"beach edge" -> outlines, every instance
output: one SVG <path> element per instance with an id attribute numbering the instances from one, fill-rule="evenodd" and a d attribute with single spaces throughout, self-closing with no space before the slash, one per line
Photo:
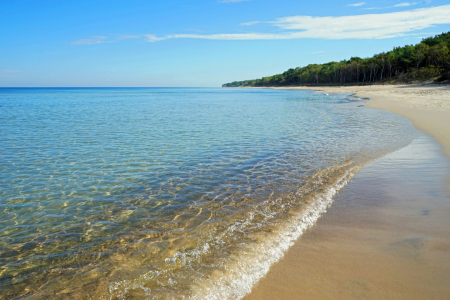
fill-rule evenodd
<path id="1" fill-rule="evenodd" d="M 344 86 L 340 87 L 330 86 L 324 86 L 317 89 L 313 87 L 268 87 L 272 89 L 313 90 L 317 93 L 326 93 L 330 94 L 345 93 L 350 93 L 362 98 L 371 98 L 365 107 L 385 110 L 405 117 L 411 120 L 414 126 L 421 131 L 432 136 L 441 146 L 444 153 L 450 158 L 450 85 L 371 85 L 369 86 Z"/>

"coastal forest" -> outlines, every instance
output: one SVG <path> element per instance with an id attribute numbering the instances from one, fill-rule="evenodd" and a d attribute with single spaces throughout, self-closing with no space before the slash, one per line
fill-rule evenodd
<path id="1" fill-rule="evenodd" d="M 323 64 L 313 64 L 303 67 L 291 68 L 283 73 L 259 79 L 239 81 L 223 84 L 223 87 L 254 87 L 277 86 L 325 85 L 338 85 L 386 83 L 420 81 L 425 80 L 445 81 L 450 80 L 450 31 L 433 37 L 424 38 L 421 42 L 415 45 L 407 45 L 403 47 L 396 47 L 390 51 L 377 54 L 369 58 L 352 57 L 348 60 L 343 60 L 339 62 L 331 62 Z"/>

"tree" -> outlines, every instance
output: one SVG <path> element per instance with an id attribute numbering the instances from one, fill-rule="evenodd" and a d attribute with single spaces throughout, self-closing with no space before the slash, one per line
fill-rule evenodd
<path id="1" fill-rule="evenodd" d="M 419 67 L 422 62 L 425 58 L 426 57 L 426 53 L 430 51 L 429 50 L 430 47 L 424 43 L 420 43 L 416 45 L 415 50 L 416 68 L 417 69 L 419 69 Z"/>
<path id="2" fill-rule="evenodd" d="M 372 82 L 384 80 L 395 77 L 402 80 L 418 76 L 422 78 L 428 77 L 430 78 L 450 73 L 450 31 L 436 36 L 423 39 L 422 42 L 414 46 L 410 45 L 402 47 L 396 47 L 392 50 L 386 53 L 377 54 L 369 58 L 352 57 L 348 60 L 343 60 L 339 62 L 331 62 L 324 64 L 312 64 L 302 67 L 291 68 L 283 73 L 254 80 L 238 81 L 226 84 L 223 86 L 268 86 L 316 84 L 324 83 L 333 84 L 342 84 L 354 82 Z"/>

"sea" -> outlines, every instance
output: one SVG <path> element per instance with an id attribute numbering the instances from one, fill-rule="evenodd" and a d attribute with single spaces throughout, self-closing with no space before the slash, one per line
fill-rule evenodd
<path id="1" fill-rule="evenodd" d="M 241 299 L 297 239 L 314 224 L 333 202 L 333 197 L 365 164 L 410 144 L 419 134 L 408 119 L 388 112 L 364 107 L 368 100 L 347 94 L 328 95 L 302 90 L 199 88 L 0 88 L 0 299 Z"/>

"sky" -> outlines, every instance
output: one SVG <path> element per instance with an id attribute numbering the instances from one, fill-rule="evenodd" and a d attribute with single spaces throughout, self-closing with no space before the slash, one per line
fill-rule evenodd
<path id="1" fill-rule="evenodd" d="M 76 1 L 44 0 L 40 1 L 10 0 L 0 0 L 0 87 L 219 87 L 223 84 L 237 80 L 254 79 L 281 73 L 290 68 L 301 67 L 310 64 L 344 60 L 354 56 L 367 57 L 390 50 L 394 47 L 418 43 L 422 38 L 450 31 L 450 1 L 436 0 L 415 1 L 391 0 L 340 1 L 324 0 L 307 1 L 277 0 L 180 0 Z"/>

